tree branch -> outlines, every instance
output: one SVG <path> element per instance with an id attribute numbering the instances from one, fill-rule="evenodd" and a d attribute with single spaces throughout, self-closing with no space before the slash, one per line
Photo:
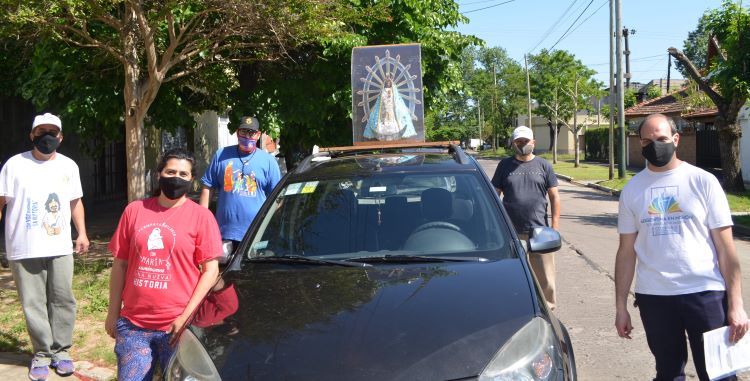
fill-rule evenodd
<path id="1" fill-rule="evenodd" d="M 703 78 L 700 74 L 698 70 L 689 58 L 681 51 L 671 46 L 668 50 L 669 54 L 683 64 L 689 75 L 697 84 L 700 89 L 707 94 L 718 108 L 727 108 L 727 101 L 711 87 L 707 79 Z"/>
<path id="2" fill-rule="evenodd" d="M 143 43 L 146 55 L 149 76 L 159 83 L 163 80 L 164 74 L 157 68 L 157 59 L 156 44 L 153 36 L 153 32 L 147 20 L 143 9 L 138 1 L 131 1 L 131 6 L 135 14 L 136 19 L 143 38 Z"/>
<path id="3" fill-rule="evenodd" d="M 53 27 L 56 31 L 57 37 L 64 41 L 80 47 L 95 48 L 101 49 L 111 54 L 114 58 L 123 63 L 126 63 L 125 57 L 123 53 L 105 43 L 98 40 L 90 35 L 86 29 L 84 23 L 84 28 L 80 29 L 75 28 L 67 24 L 61 24 Z M 87 42 L 82 42 L 68 36 L 63 32 L 68 32 L 81 38 Z"/>

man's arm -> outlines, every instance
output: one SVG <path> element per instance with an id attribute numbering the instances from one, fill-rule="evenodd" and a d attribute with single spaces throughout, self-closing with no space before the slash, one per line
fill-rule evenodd
<path id="1" fill-rule="evenodd" d="M 199 200 L 199 204 L 203 207 L 205 208 L 209 208 L 209 206 L 211 195 L 211 189 L 208 187 L 204 185 L 201 192 Z"/>
<path id="2" fill-rule="evenodd" d="M 637 233 L 620 234 L 618 251 L 616 257 L 615 271 L 616 317 L 615 326 L 620 337 L 631 339 L 630 334 L 632 330 L 630 315 L 627 309 L 627 301 L 635 271 L 636 261 L 636 253 L 634 247 Z"/>
<path id="3" fill-rule="evenodd" d="M 551 215 L 552 213 L 551 222 L 551 227 L 556 230 L 559 230 L 560 210 L 560 200 L 559 191 L 557 186 L 548 188 L 548 196 L 550 201 Z"/>
<path id="4" fill-rule="evenodd" d="M 87 234 L 85 224 L 85 219 L 84 206 L 80 198 L 69 201 L 70 205 L 72 221 L 78 233 L 78 236 L 75 241 L 76 247 L 75 253 L 84 253 L 88 251 L 90 243 Z"/>
<path id="5" fill-rule="evenodd" d="M 719 269 L 725 282 L 726 287 L 728 304 L 727 319 L 730 329 L 729 337 L 732 342 L 736 342 L 740 340 L 748 330 L 748 317 L 743 305 L 741 279 L 741 272 L 739 260 L 733 240 L 731 226 L 726 226 L 711 230 L 711 236 L 717 252 L 717 257 L 719 265 Z"/>

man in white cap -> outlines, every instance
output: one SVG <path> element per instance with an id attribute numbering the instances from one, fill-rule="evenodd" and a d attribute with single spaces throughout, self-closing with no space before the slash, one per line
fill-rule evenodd
<path id="1" fill-rule="evenodd" d="M 25 317 L 34 352 L 28 375 L 31 380 L 47 380 L 50 365 L 59 375 L 66 376 L 74 373 L 74 365 L 69 353 L 76 313 L 76 302 L 72 290 L 72 282 L 74 262 L 72 253 L 87 252 L 89 245 L 84 222 L 84 207 L 81 200 L 82 192 L 78 167 L 74 161 L 56 151 L 63 139 L 60 117 L 47 113 L 35 117 L 29 137 L 34 145 L 34 149 L 12 156 L 0 170 L 0 209 L 7 204 L 5 231 L 6 251 Z M 78 235 L 73 248 L 70 224 L 72 219 Z"/>
<path id="2" fill-rule="evenodd" d="M 224 241 L 232 242 L 234 247 L 239 243 L 265 200 L 279 181 L 281 176 L 279 166 L 274 157 L 259 147 L 259 140 L 262 135 L 259 123 L 256 117 L 244 116 L 237 130 L 238 144 L 218 149 L 201 180 L 203 185 L 199 202 L 201 206 L 209 207 L 212 191 L 218 191 L 218 199 L 215 215 Z"/>
<path id="3" fill-rule="evenodd" d="M 501 160 L 496 169 L 492 182 L 498 192 L 503 198 L 503 204 L 514 225 L 519 238 L 523 240 L 527 239 L 531 229 L 536 226 L 551 226 L 555 231 L 559 229 L 560 209 L 560 199 L 558 191 L 558 182 L 552 166 L 548 161 L 533 154 L 535 142 L 532 130 L 525 126 L 519 126 L 512 132 L 512 146 L 516 152 L 514 156 Z M 554 253 L 529 255 L 529 262 L 543 292 L 548 305 L 552 310 L 556 306 L 555 283 L 555 270 Z M 550 214 L 546 211 L 549 197 Z"/>

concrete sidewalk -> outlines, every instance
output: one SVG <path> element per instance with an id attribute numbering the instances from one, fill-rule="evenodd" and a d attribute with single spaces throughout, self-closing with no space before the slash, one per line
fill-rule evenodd
<path id="1" fill-rule="evenodd" d="M 76 371 L 72 376 L 62 377 L 55 374 L 53 369 L 50 369 L 49 381 L 105 381 L 114 380 L 116 375 L 114 370 L 106 368 L 97 367 L 90 363 L 85 361 L 76 361 Z M 0 352 L 0 375 L 6 380 L 28 380 L 28 367 L 32 358 L 30 354 L 20 354 L 16 353 Z"/>

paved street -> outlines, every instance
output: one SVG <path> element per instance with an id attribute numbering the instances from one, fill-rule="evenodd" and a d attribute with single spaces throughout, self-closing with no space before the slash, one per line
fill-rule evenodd
<path id="1" fill-rule="evenodd" d="M 600 191 L 560 180 L 560 191 L 562 200 L 561 231 L 564 241 L 563 249 L 556 253 L 557 270 L 558 306 L 556 314 L 569 329 L 574 346 L 580 380 L 649 380 L 655 375 L 653 358 L 649 352 L 637 310 L 630 308 L 634 326 L 633 340 L 625 340 L 618 337 L 614 328 L 614 263 L 618 242 L 618 235 L 616 231 L 617 209 L 617 198 Z M 743 293 L 746 309 L 750 304 L 750 241 L 735 239 L 743 270 Z M 490 177 L 497 164 L 496 160 L 478 160 Z M 698 380 L 691 362 L 687 369 L 689 379 Z M 744 372 L 740 380 L 750 380 L 750 372 Z"/>

